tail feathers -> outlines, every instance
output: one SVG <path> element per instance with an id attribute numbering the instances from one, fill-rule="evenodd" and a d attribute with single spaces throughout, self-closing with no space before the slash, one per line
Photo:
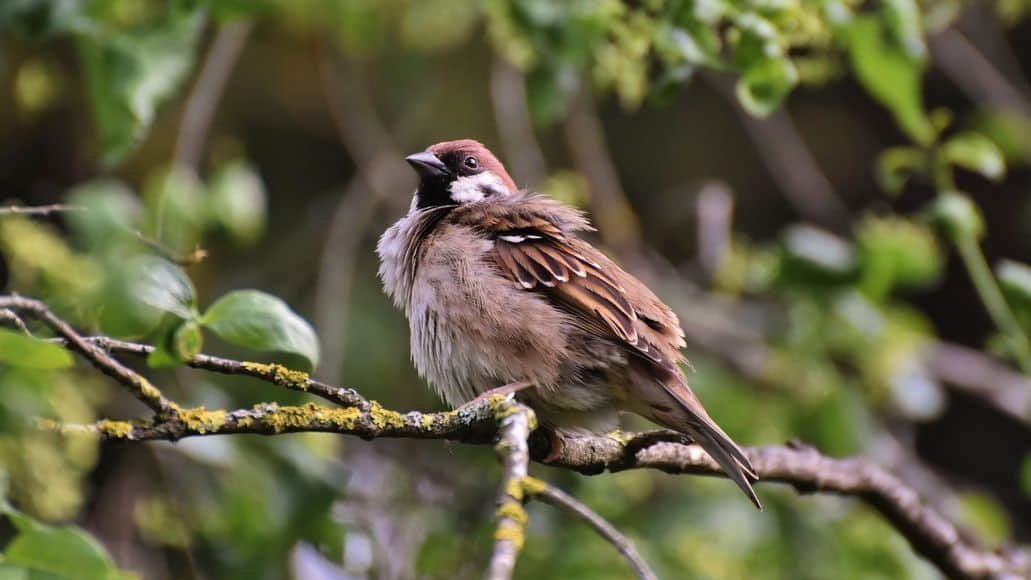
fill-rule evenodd
<path id="1" fill-rule="evenodd" d="M 727 475 L 745 494 L 759 510 L 763 509 L 761 504 L 751 484 L 758 478 L 748 459 L 739 447 L 716 425 L 704 420 L 693 425 L 688 429 L 688 433 L 720 466 Z"/>
<path id="2" fill-rule="evenodd" d="M 637 382 L 640 397 L 647 402 L 648 408 L 643 414 L 661 424 L 691 436 L 718 464 L 726 474 L 745 494 L 758 509 L 762 510 L 762 506 L 750 483 L 759 479 L 747 456 L 710 417 L 681 374 L 677 372 L 655 380 Z M 659 387 L 658 391 L 652 389 Z"/>

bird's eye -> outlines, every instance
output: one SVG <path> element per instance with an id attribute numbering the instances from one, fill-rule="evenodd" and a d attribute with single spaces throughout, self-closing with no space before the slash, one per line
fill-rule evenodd
<path id="1" fill-rule="evenodd" d="M 469 156 L 464 159 L 464 164 L 467 168 L 472 169 L 478 169 L 478 162 L 475 157 Z"/>

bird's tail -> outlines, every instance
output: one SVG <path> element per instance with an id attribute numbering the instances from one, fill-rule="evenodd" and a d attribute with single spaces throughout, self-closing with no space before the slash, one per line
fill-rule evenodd
<path id="1" fill-rule="evenodd" d="M 685 379 L 678 374 L 661 383 L 664 389 L 676 403 L 676 407 L 669 412 L 656 413 L 656 418 L 666 426 L 684 433 L 689 436 L 715 460 L 726 474 L 745 494 L 758 509 L 762 510 L 762 506 L 751 484 L 759 479 L 748 458 L 741 449 L 710 417 L 698 399 L 688 386 Z"/>

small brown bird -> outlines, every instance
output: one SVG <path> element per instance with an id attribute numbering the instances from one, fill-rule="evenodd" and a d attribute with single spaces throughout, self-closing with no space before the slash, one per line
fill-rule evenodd
<path id="1" fill-rule="evenodd" d="M 408 213 L 385 232 L 376 247 L 381 260 L 379 275 L 387 292 L 410 321 L 412 358 L 418 371 L 452 407 L 461 405 L 501 385 L 532 384 L 535 388 L 519 393 L 546 425 L 562 432 L 608 432 L 617 425 L 617 411 L 629 411 L 689 436 L 708 452 L 757 507 L 761 507 L 750 482 L 758 479 L 745 454 L 712 419 L 689 387 L 680 367 L 685 340 L 676 315 L 646 286 L 576 234 L 593 229 L 581 212 L 541 195 L 520 191 L 499 160 L 477 140 L 441 142 L 406 158 L 421 178 Z"/>

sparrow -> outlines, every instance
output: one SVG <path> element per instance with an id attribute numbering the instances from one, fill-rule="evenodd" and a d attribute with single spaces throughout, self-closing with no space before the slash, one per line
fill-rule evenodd
<path id="1" fill-rule="evenodd" d="M 418 372 L 451 407 L 458 407 L 503 385 L 533 385 L 517 395 L 536 412 L 541 424 L 565 434 L 610 432 L 617 424 L 619 411 L 631 412 L 686 435 L 701 446 L 760 510 L 761 505 L 750 483 L 758 479 L 746 455 L 708 414 L 690 387 L 679 365 L 687 361 L 681 351 L 686 345 L 676 314 L 647 287 L 578 235 L 594 229 L 581 211 L 539 194 L 520 190 L 497 157 L 478 141 L 466 139 L 438 143 L 405 159 L 420 177 L 408 213 L 387 229 L 378 242 L 379 276 L 387 293 L 409 321 L 412 360 Z"/>

